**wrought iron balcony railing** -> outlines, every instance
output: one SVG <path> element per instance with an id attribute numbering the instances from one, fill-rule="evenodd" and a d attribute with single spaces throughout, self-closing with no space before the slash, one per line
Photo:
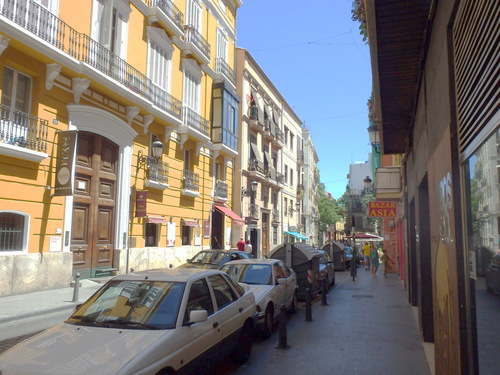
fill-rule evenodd
<path id="1" fill-rule="evenodd" d="M 185 35 L 185 42 L 191 43 L 197 47 L 204 55 L 210 61 L 210 48 L 211 50 L 210 44 L 206 41 L 198 30 L 192 25 L 184 25 Z"/>
<path id="2" fill-rule="evenodd" d="M 199 174 L 193 172 L 189 170 L 184 170 L 183 183 L 183 187 L 181 188 L 188 190 L 198 192 L 199 190 Z"/>
<path id="3" fill-rule="evenodd" d="M 184 123 L 189 127 L 195 129 L 199 131 L 203 134 L 209 137 L 209 121 L 188 107 L 183 107 Z"/>
<path id="4" fill-rule="evenodd" d="M 169 168 L 168 163 L 163 162 L 158 160 L 158 161 L 154 158 L 148 158 L 146 177 L 149 180 L 156 181 L 156 182 L 168 184 L 168 174 Z"/>
<path id="5" fill-rule="evenodd" d="M 259 206 L 258 205 L 253 203 L 249 203 L 249 212 L 248 216 L 255 219 L 258 219 L 259 210 Z"/>
<path id="6" fill-rule="evenodd" d="M 184 17 L 183 13 L 179 10 L 171 0 L 145 0 L 146 4 L 151 7 L 157 7 L 163 11 L 169 18 L 172 22 L 182 30 L 184 23 Z"/>
<path id="7" fill-rule="evenodd" d="M 235 72 L 223 58 L 217 58 L 216 61 L 216 72 L 219 73 L 223 74 L 225 76 L 229 79 L 231 83 L 235 84 L 236 80 L 236 74 Z"/>
<path id="8" fill-rule="evenodd" d="M 216 183 L 215 187 L 214 196 L 216 198 L 223 199 L 227 199 L 228 197 L 228 186 L 226 182 L 224 181 L 217 180 Z"/>
<path id="9" fill-rule="evenodd" d="M 105 47 L 84 34 L 77 31 L 51 13 L 45 8 L 33 1 L 21 0 L 3 0 L 3 4 L 0 8 L 0 14 L 30 32 L 81 62 L 88 64 L 109 77 L 122 84 L 178 119 L 182 118 L 182 103 L 167 92 L 155 85 L 149 78 Z"/>
<path id="10" fill-rule="evenodd" d="M 43 119 L 17 110 L 2 104 L 0 108 L 0 140 L 8 144 L 24 147 L 28 149 L 40 152 L 45 152 L 47 148 L 48 124 L 48 120 Z"/>

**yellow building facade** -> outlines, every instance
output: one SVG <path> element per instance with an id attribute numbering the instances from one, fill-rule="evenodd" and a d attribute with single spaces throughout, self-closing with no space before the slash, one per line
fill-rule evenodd
<path id="1" fill-rule="evenodd" d="M 1 69 L 0 158 L 0 296 L 68 285 L 76 273 L 87 278 L 144 269 L 177 266 L 198 251 L 216 244 L 221 248 L 230 248 L 232 213 L 231 194 L 235 158 L 238 154 L 238 115 L 240 98 L 236 95 L 235 58 L 236 15 L 241 0 L 13 0 L 0 0 L 0 65 Z"/>

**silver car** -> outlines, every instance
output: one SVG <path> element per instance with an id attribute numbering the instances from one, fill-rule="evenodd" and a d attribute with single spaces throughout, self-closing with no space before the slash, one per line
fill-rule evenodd
<path id="1" fill-rule="evenodd" d="M 281 305 L 285 305 L 287 309 L 293 313 L 297 311 L 297 278 L 295 272 L 286 266 L 283 261 L 276 259 L 248 259 L 244 260 L 238 260 L 229 262 L 222 266 L 221 270 L 225 272 L 238 282 L 244 286 L 246 290 L 252 291 L 255 296 L 257 306 L 258 318 L 258 324 L 257 329 L 262 332 L 265 336 L 270 336 L 272 332 L 274 323 L 279 318 L 279 310 Z"/>
<path id="2" fill-rule="evenodd" d="M 0 358 L 0 375 L 62 374 L 66 375 L 83 374 L 153 375 L 175 374 L 179 371 L 192 372 L 211 364 L 212 359 L 227 353 L 237 362 L 248 361 L 252 346 L 252 338 L 256 316 L 256 307 L 253 293 L 245 290 L 224 273 L 218 270 L 182 269 L 166 269 L 133 273 L 113 278 L 89 299 L 65 322 L 42 332 L 2 354 Z"/>

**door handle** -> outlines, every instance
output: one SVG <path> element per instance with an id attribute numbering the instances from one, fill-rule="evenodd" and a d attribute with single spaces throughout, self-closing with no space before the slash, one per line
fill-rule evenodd
<path id="1" fill-rule="evenodd" d="M 240 314 L 243 310 L 243 308 L 241 306 L 239 309 Z"/>
<path id="2" fill-rule="evenodd" d="M 218 322 L 214 322 L 213 324 L 213 328 L 217 328 L 219 324 Z"/>

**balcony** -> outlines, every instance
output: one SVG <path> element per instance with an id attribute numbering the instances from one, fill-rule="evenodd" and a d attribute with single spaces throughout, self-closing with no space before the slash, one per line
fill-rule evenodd
<path id="1" fill-rule="evenodd" d="M 210 44 L 206 41 L 198 30 L 194 26 L 190 25 L 185 25 L 184 27 L 185 35 L 184 39 L 185 45 L 183 49 L 186 55 L 190 54 L 197 58 L 202 64 L 208 65 L 210 62 Z"/>
<path id="2" fill-rule="evenodd" d="M 199 188 L 199 175 L 189 170 L 184 170 L 181 192 L 182 195 L 193 197 L 196 197 L 200 195 Z"/>
<path id="3" fill-rule="evenodd" d="M 0 154 L 8 155 L 17 158 L 39 162 L 47 157 L 46 151 L 47 149 L 48 121 L 32 115 L 17 110 L 2 104 L 0 108 Z"/>
<path id="4" fill-rule="evenodd" d="M 168 163 L 163 162 L 158 160 L 158 161 L 154 158 L 148 158 L 147 161 L 146 179 L 144 183 L 146 187 L 155 188 L 155 189 L 164 190 L 169 187 L 168 182 L 168 174 L 169 168 Z"/>
<path id="5" fill-rule="evenodd" d="M 401 166 L 392 166 L 390 167 L 385 167 L 377 168 L 375 175 L 375 192 L 377 199 L 390 198 L 398 198 L 402 195 L 401 172 Z"/>
<path id="6" fill-rule="evenodd" d="M 172 0 L 143 0 L 150 8 L 148 16 L 148 20 L 150 24 L 155 21 L 159 23 L 168 30 L 172 33 L 178 37 L 183 36 L 184 15 L 175 5 Z"/>
<path id="7" fill-rule="evenodd" d="M 218 77 L 217 77 L 216 81 L 221 81 L 223 80 L 229 84 L 234 91 L 236 88 L 236 73 L 223 58 L 216 58 L 215 63 L 215 72 L 216 72 Z"/>
<path id="8" fill-rule="evenodd" d="M 248 212 L 248 217 L 254 220 L 258 220 L 259 214 L 259 207 L 257 204 L 251 203 L 250 203 L 248 207 L 249 211 Z"/>
<path id="9" fill-rule="evenodd" d="M 182 146 L 186 140 L 189 135 L 194 138 L 198 141 L 207 144 L 211 141 L 209 132 L 210 128 L 209 121 L 193 110 L 188 107 L 183 107 L 183 116 L 184 124 L 180 126 L 178 132 L 181 136 L 181 140 Z"/>
<path id="10" fill-rule="evenodd" d="M 4 1 L 4 6 L 0 8 L 0 14 L 13 22 L 25 30 L 43 40 L 67 55 L 82 63 L 86 64 L 150 102 L 168 115 L 177 123 L 182 119 L 182 103 L 164 90 L 154 85 L 149 78 L 105 47 L 101 45 L 86 35 L 77 31 L 51 13 L 45 8 L 33 1 L 19 0 Z M 39 52 L 44 53 L 43 45 L 40 45 Z"/>
<path id="11" fill-rule="evenodd" d="M 280 221 L 280 211 L 276 209 L 273 209 L 272 212 L 272 221 L 275 223 L 279 223 Z"/>
<path id="12" fill-rule="evenodd" d="M 281 149 L 283 148 L 285 144 L 284 138 L 284 134 L 277 126 L 275 130 L 276 132 L 273 142 L 272 140 L 272 147 L 279 149 Z"/>
<path id="13" fill-rule="evenodd" d="M 214 194 L 214 200 L 217 202 L 222 203 L 226 203 L 228 200 L 228 186 L 226 182 L 224 181 L 217 180 L 215 185 Z"/>
<path id="14" fill-rule="evenodd" d="M 227 129 L 218 127 L 220 128 L 212 128 L 212 135 L 211 139 L 215 149 L 220 149 L 230 156 L 235 157 L 238 153 L 238 136 L 232 132 Z M 219 145 L 222 147 L 217 147 Z"/>
<path id="15" fill-rule="evenodd" d="M 264 172 L 264 167 L 263 162 L 255 158 L 250 158 L 248 164 L 248 172 L 249 176 L 257 180 L 262 181 L 266 176 Z"/>

